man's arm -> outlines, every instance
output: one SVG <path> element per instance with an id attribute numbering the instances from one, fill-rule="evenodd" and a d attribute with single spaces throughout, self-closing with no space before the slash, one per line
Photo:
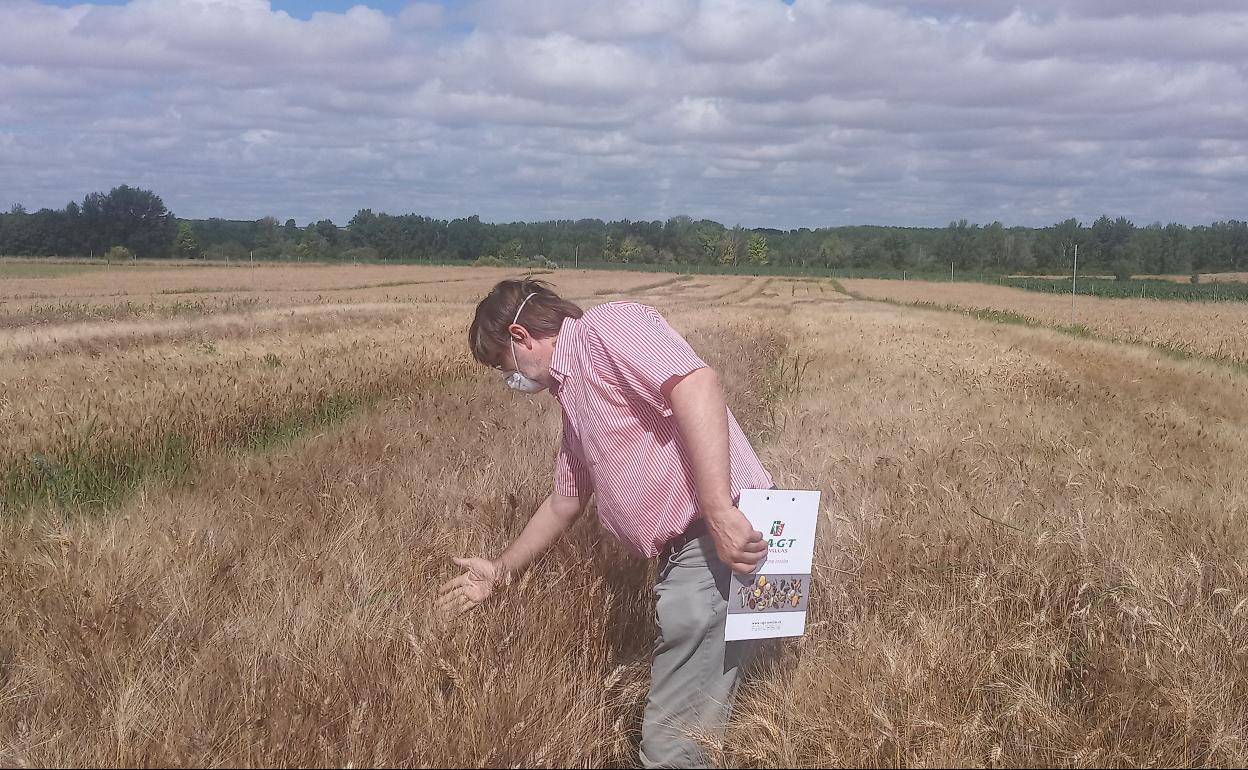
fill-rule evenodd
<path id="1" fill-rule="evenodd" d="M 718 376 L 711 367 L 703 367 L 681 377 L 674 377 L 664 384 L 662 390 L 668 401 L 690 464 L 700 508 L 721 560 L 739 574 L 748 574 L 760 566 L 766 556 L 767 548 L 761 532 L 754 530 L 743 513 L 733 505 L 730 482 L 730 459 L 727 408 Z"/>
<path id="2" fill-rule="evenodd" d="M 526 568 L 552 545 L 559 535 L 571 526 L 588 505 L 590 495 L 586 493 L 579 497 L 567 497 L 553 492 L 540 506 L 517 538 L 493 561 L 480 558 L 453 558 L 454 562 L 466 570 L 463 574 L 445 582 L 440 588 L 436 606 L 437 612 L 459 614 L 472 609 L 487 599 L 499 584 L 509 581 L 510 577 Z"/>
<path id="3" fill-rule="evenodd" d="M 588 505 L 589 495 L 582 497 L 567 497 L 556 492 L 549 495 L 519 535 L 494 562 L 501 582 L 507 582 L 510 577 L 521 572 L 549 548 L 559 536 L 573 524 Z"/>

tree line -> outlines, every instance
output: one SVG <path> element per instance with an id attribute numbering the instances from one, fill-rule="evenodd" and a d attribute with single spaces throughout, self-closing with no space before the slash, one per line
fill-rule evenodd
<path id="1" fill-rule="evenodd" d="M 177 219 L 152 191 L 121 185 L 107 193 L 95 192 L 62 208 L 29 212 L 19 204 L 0 214 L 0 254 L 18 256 L 186 258 L 330 261 L 445 261 L 490 264 L 656 264 L 719 265 L 730 269 L 769 265 L 830 270 L 908 271 L 919 274 L 949 271 L 1040 274 L 1069 271 L 1077 245 L 1080 270 L 1118 275 L 1248 271 L 1248 222 L 1232 220 L 1194 226 L 1154 223 L 1142 227 L 1123 217 L 1102 216 L 1090 224 L 1073 219 L 1038 228 L 956 221 L 943 228 L 856 226 L 791 229 L 729 227 L 711 220 L 676 215 L 662 221 L 580 219 L 501 223 L 483 223 L 478 216 L 445 220 L 413 214 L 394 215 L 362 209 L 343 227 L 327 219 L 302 226 L 270 216 L 253 221 Z"/>

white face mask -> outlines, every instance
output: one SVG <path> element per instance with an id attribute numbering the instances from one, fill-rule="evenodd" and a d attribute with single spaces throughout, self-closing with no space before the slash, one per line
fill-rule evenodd
<path id="1" fill-rule="evenodd" d="M 511 389 L 526 393 L 536 393 L 546 389 L 546 386 L 539 382 L 528 377 L 519 371 L 509 373 L 506 377 L 506 383 Z"/>
<path id="2" fill-rule="evenodd" d="M 545 390 L 547 386 L 525 375 L 517 369 L 504 375 L 507 386 L 514 390 L 526 393 L 534 393 Z M 527 302 L 536 293 L 530 293 L 521 304 L 512 323 L 517 323 L 520 314 Z M 515 364 L 518 368 L 519 364 L 516 354 L 514 339 L 511 339 L 511 347 Z"/>

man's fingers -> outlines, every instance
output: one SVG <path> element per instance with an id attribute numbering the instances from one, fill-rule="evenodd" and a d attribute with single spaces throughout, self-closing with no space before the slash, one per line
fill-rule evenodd
<path id="1" fill-rule="evenodd" d="M 441 588 L 438 592 L 436 601 L 440 602 L 445 600 L 452 596 L 456 595 L 464 590 L 462 586 L 446 585 Z"/>
<path id="2" fill-rule="evenodd" d="M 762 532 L 758 531 L 753 531 L 750 537 L 750 542 L 760 542 L 764 540 Z"/>
<path id="3" fill-rule="evenodd" d="M 756 544 L 758 543 L 748 543 L 735 550 L 734 557 L 753 561 L 757 559 L 764 558 L 768 551 L 768 547 L 766 543 Z"/>
<path id="4" fill-rule="evenodd" d="M 462 589 L 452 589 L 451 591 L 441 594 L 435 601 L 435 608 L 440 611 L 456 602 L 462 595 Z"/>
<path id="5" fill-rule="evenodd" d="M 435 610 L 438 614 L 448 618 L 460 616 L 475 607 L 480 603 L 470 598 L 463 590 L 457 590 L 441 597 L 435 602 Z"/>
<path id="6" fill-rule="evenodd" d="M 766 561 L 766 552 L 753 554 L 747 553 L 740 553 L 735 560 L 736 564 L 740 565 L 743 573 L 750 573 L 754 572 L 762 566 Z"/>
<path id="7" fill-rule="evenodd" d="M 439 593 L 445 593 L 454 589 L 467 587 L 470 579 L 468 574 L 464 574 L 448 580 L 441 585 L 439 589 Z"/>

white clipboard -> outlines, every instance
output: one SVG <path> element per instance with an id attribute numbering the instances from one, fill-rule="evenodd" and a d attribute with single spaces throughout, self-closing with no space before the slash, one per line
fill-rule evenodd
<path id="1" fill-rule="evenodd" d="M 738 507 L 769 544 L 767 560 L 757 571 L 747 576 L 734 575 L 728 598 L 728 613 L 725 625 L 726 641 L 801 636 L 804 630 L 811 585 L 814 542 L 821 492 L 814 490 L 741 490 Z"/>

